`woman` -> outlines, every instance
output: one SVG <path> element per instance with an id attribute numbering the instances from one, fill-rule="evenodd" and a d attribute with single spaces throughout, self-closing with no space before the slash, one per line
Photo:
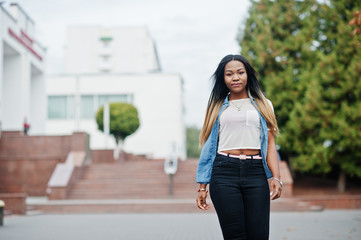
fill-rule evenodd
<path id="1" fill-rule="evenodd" d="M 210 184 L 210 195 L 218 216 L 224 239 L 237 239 L 260 240 L 269 239 L 269 227 L 270 199 L 274 200 L 280 197 L 283 185 L 280 179 L 278 160 L 275 144 L 275 137 L 278 133 L 278 128 L 272 104 L 263 94 L 256 76 L 256 72 L 245 57 L 238 55 L 227 55 L 220 62 L 213 76 L 214 84 L 208 104 L 205 120 L 200 136 L 200 142 L 203 146 L 197 170 L 197 181 L 200 185 L 197 201 L 198 207 L 203 210 L 208 210 L 210 205 L 206 203 L 207 193 L 207 185 Z M 269 184 L 266 178 L 270 178 Z"/>

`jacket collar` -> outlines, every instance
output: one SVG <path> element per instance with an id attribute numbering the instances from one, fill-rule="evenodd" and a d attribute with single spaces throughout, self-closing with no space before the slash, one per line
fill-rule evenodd
<path id="1" fill-rule="evenodd" d="M 228 98 L 229 100 L 229 94 L 228 94 L 225 99 L 222 105 L 227 105 L 228 107 L 229 102 Z"/>

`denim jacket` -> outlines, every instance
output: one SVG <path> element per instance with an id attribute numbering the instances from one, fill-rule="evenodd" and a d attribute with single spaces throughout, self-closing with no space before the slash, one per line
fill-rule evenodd
<path id="1" fill-rule="evenodd" d="M 229 94 L 225 99 L 223 103 L 217 118 L 212 128 L 211 132 L 202 149 L 198 165 L 196 179 L 196 183 L 208 184 L 210 181 L 213 163 L 217 152 L 218 146 L 219 119 L 222 112 L 228 107 L 229 103 L 228 98 Z M 267 178 L 272 177 L 272 174 L 268 166 L 266 161 L 267 157 L 268 141 L 268 129 L 266 121 L 256 108 L 260 118 L 261 124 L 261 132 L 260 136 L 261 150 L 263 165 Z"/>

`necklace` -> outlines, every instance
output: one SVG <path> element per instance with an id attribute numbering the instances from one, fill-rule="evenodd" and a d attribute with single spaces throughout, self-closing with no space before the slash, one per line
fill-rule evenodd
<path id="1" fill-rule="evenodd" d="M 239 112 L 241 110 L 246 101 L 241 101 L 241 105 L 239 106 L 236 105 L 233 101 L 229 101 Z"/>

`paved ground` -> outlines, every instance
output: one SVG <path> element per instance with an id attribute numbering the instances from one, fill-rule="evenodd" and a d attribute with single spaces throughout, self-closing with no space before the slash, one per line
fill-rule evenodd
<path id="1" fill-rule="evenodd" d="M 222 239 L 216 215 L 212 213 L 199 213 L 197 214 L 79 214 L 57 215 L 13 216 L 6 217 L 4 220 L 4 226 L 0 226 L 0 240 L 71 240 L 75 239 L 97 240 L 101 239 L 110 240 L 211 240 Z M 332 240 L 361 239 L 361 210 L 340 211 L 328 210 L 321 212 L 271 212 L 271 240 L 316 240 L 323 239 Z"/>

